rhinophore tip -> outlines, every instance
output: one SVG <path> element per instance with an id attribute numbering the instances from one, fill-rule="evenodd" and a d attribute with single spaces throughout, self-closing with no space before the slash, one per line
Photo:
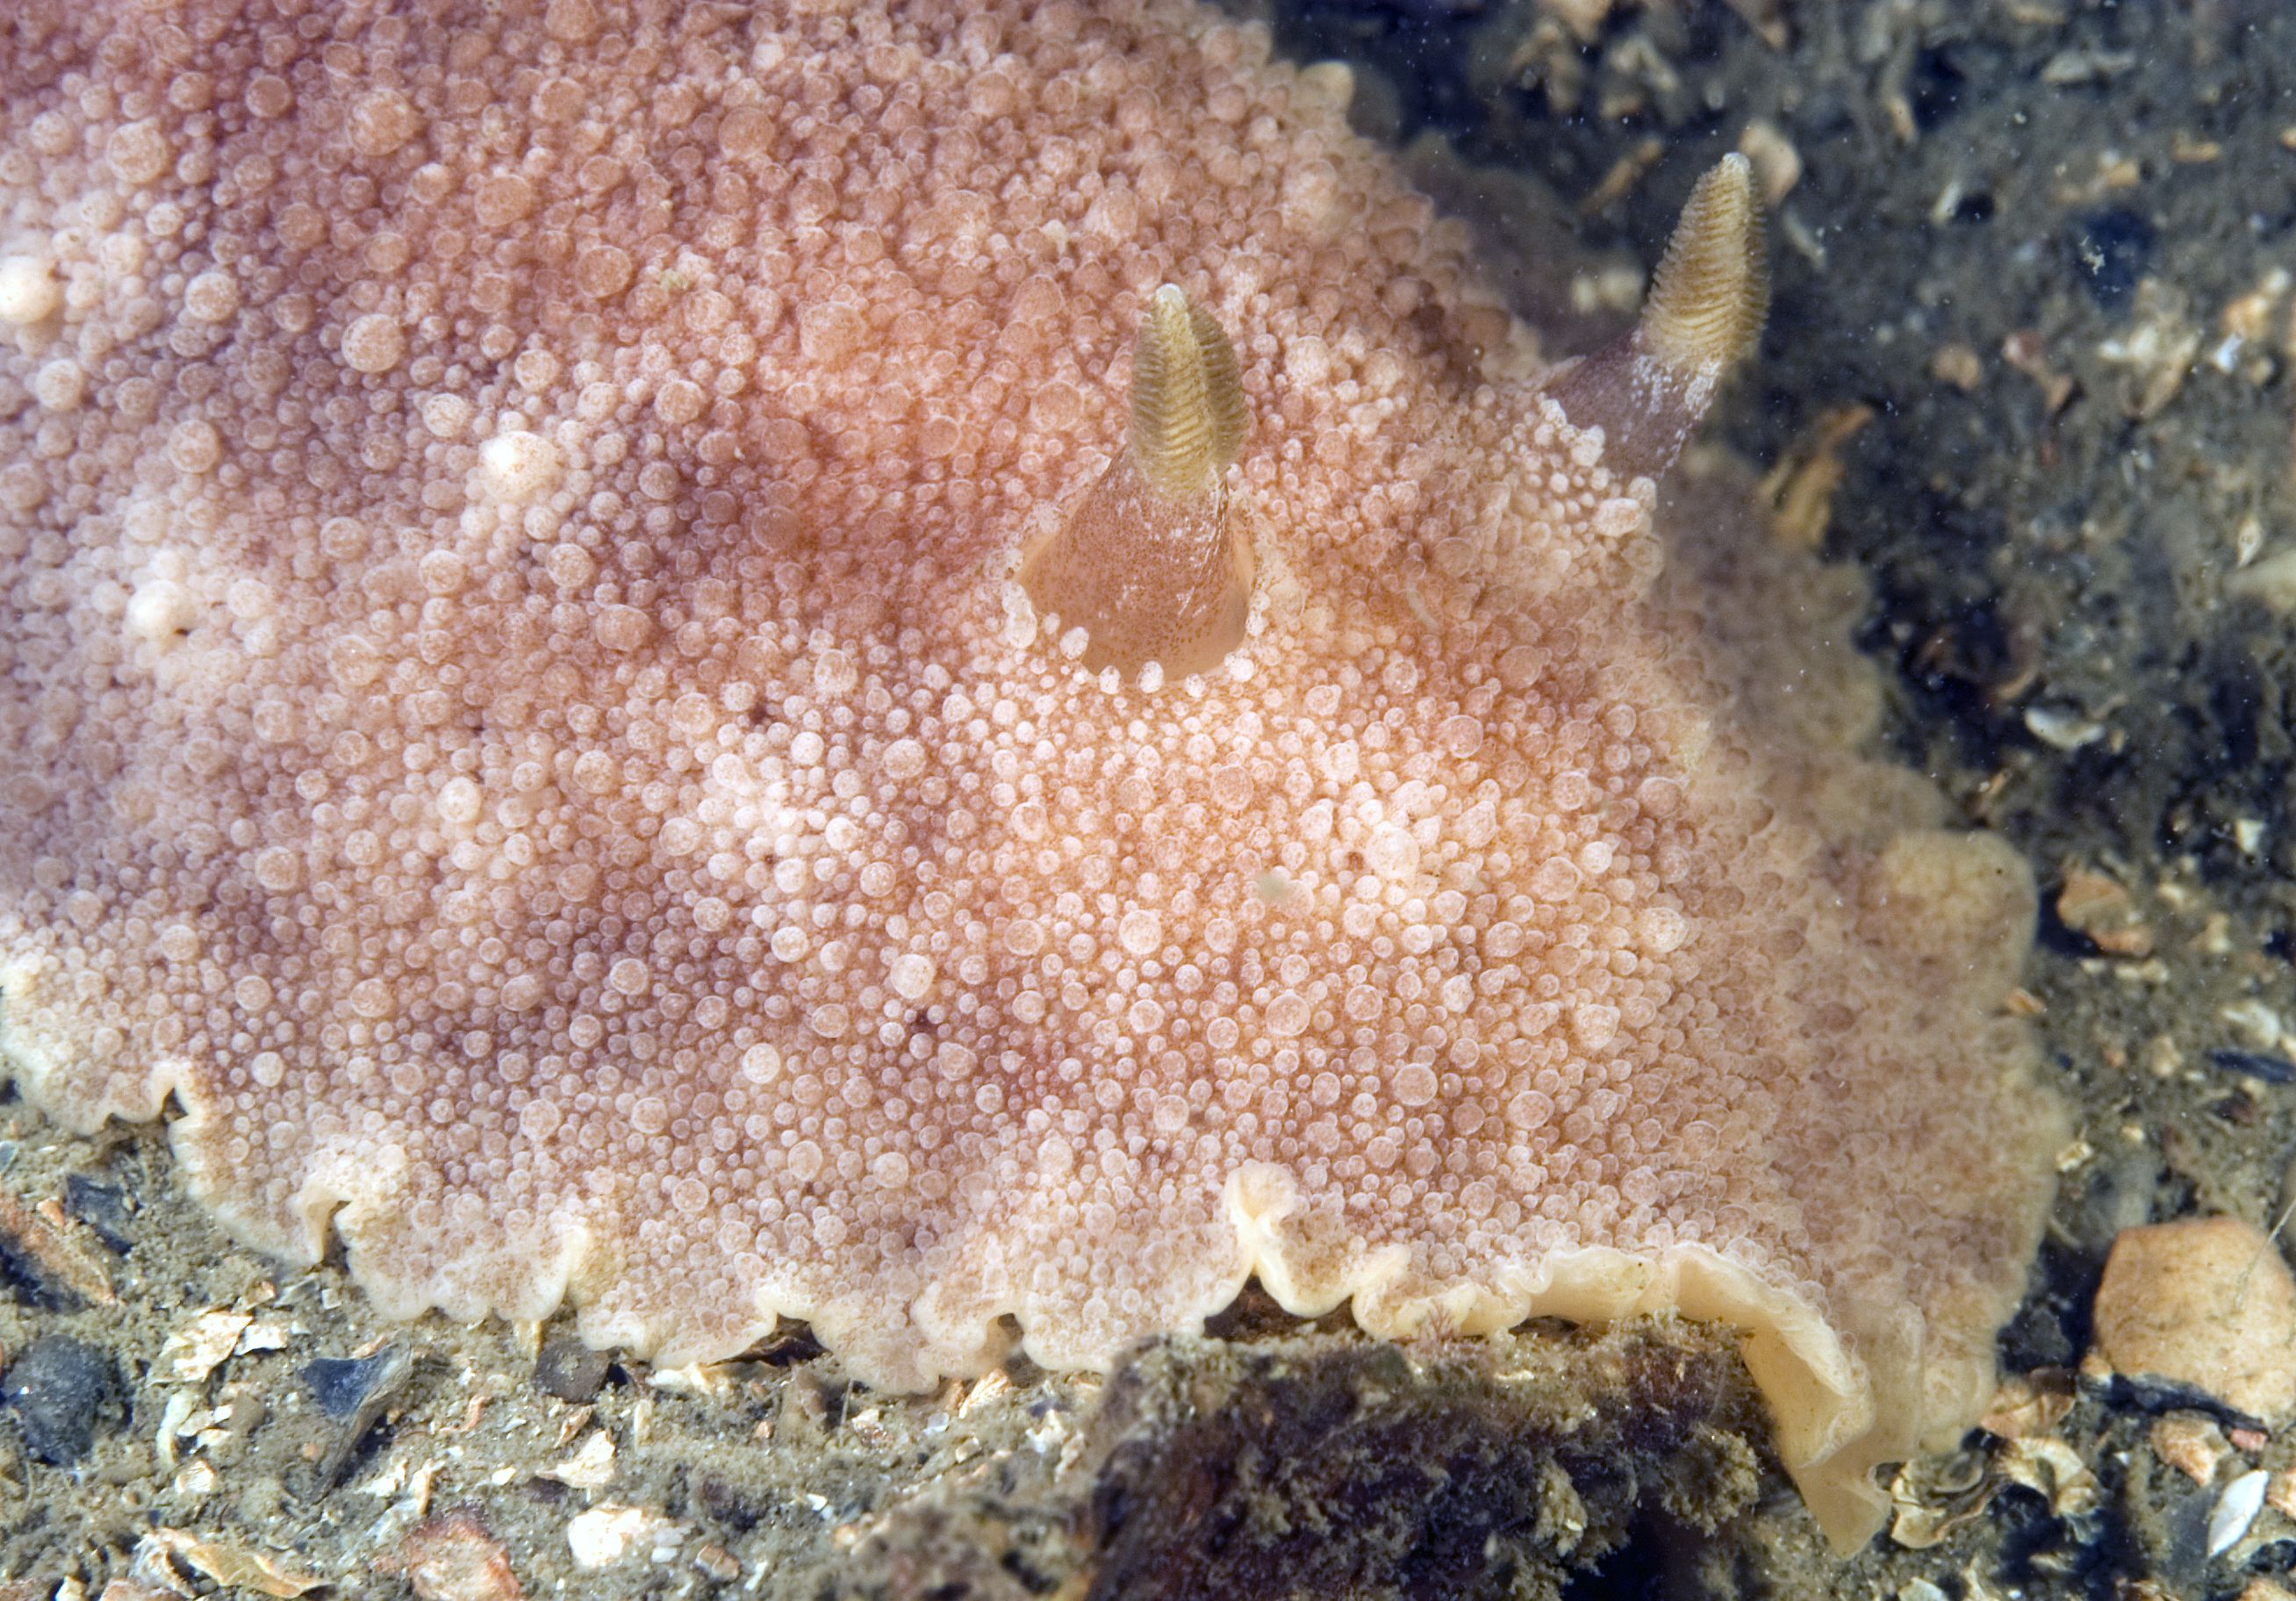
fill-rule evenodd
<path id="1" fill-rule="evenodd" d="M 1130 449 L 1143 476 L 1160 492 L 1175 497 L 1218 493 L 1221 474 L 1239 456 L 1248 418 L 1234 348 L 1214 317 L 1175 285 L 1165 284 L 1152 296 L 1137 338 L 1131 397 Z"/>
<path id="2" fill-rule="evenodd" d="M 1677 371 L 1718 376 L 1752 351 L 1767 316 L 1767 285 L 1761 213 L 1751 164 L 1742 154 L 1732 153 L 1701 178 L 1683 209 L 1644 307 L 1637 334 L 1651 355 Z"/>
<path id="3" fill-rule="evenodd" d="M 1734 152 L 1701 177 L 1685 204 L 1655 275 L 1638 325 L 1628 336 L 1556 374 L 1548 388 L 1575 426 L 1603 431 L 1605 464 L 1622 475 L 1656 475 L 1670 465 L 1728 369 L 1753 350 L 1767 312 L 1767 286 L 1761 212 L 1750 161 Z"/>
<path id="4" fill-rule="evenodd" d="M 1208 670 L 1242 641 L 1254 568 L 1250 539 L 1227 501 L 1222 476 L 1240 454 L 1249 417 L 1235 355 L 1214 316 L 1168 283 L 1152 295 L 1136 346 L 1128 443 L 1068 522 L 1024 554 L 1019 579 L 1040 614 L 1056 615 L 1062 632 L 1081 627 L 1087 639 L 1081 664 L 1094 672 L 1111 666 L 1132 675 L 1154 661 L 1170 678 Z"/>

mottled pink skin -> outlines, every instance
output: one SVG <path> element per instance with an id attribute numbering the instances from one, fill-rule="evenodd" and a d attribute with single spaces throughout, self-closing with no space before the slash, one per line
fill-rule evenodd
<path id="1" fill-rule="evenodd" d="M 386 1305 L 538 1315 L 571 1292 L 590 1333 L 685 1359 L 728 1354 L 784 1313 L 806 1316 L 864 1376 L 908 1384 L 989 1360 L 1009 1313 L 1041 1360 L 1100 1365 L 1134 1337 L 1199 1323 L 1254 1269 L 1295 1307 L 1343 1299 L 1381 1331 L 1678 1302 L 1747 1324 L 1788 1457 L 1837 1537 L 1872 1526 L 1866 1465 L 1964 1418 L 2035 1240 L 2054 1115 L 2026 1082 L 2023 1035 L 1990 1016 L 2021 954 L 2030 891 L 2001 852 L 1826 825 L 1817 776 L 1860 771 L 1740 718 L 1694 615 L 1655 603 L 1649 505 L 1517 370 L 1518 330 L 1464 287 L 1456 241 L 1261 37 L 1175 6 L 787 6 L 783 21 L 706 6 L 133 6 L 33 0 L 1 37 L 0 502 L 0 1046 L 32 1096 L 75 1125 L 182 1104 L 175 1138 L 200 1194 L 251 1242 L 308 1259 L 332 1220 Z M 1260 555 L 1252 636 L 1218 671 L 1152 690 L 1083 674 L 1011 580 L 1021 545 L 1076 507 L 1123 438 L 1126 353 L 1146 294 L 1168 279 L 1216 314 L 1236 343 L 1254 422 L 1232 489 Z"/>

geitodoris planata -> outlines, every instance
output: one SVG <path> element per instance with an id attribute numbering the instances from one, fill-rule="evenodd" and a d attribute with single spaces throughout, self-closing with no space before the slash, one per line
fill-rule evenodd
<path id="1" fill-rule="evenodd" d="M 1998 1014 L 2028 940 L 2030 884 L 1997 842 L 1938 832 L 1915 782 L 1849 756 L 1857 693 L 1791 694 L 1792 582 L 1718 609 L 1742 514 L 1725 479 L 1675 486 L 1681 542 L 1653 528 L 1654 485 L 1761 316 L 1757 220 L 1741 163 L 1702 185 L 1634 337 L 1560 372 L 1471 280 L 1459 236 L 1343 126 L 1344 74 L 1271 64 L 1265 34 L 1176 4 L 693 4 L 20 0 L 0 40 L 0 1048 L 26 1093 L 72 1127 L 163 1112 L 191 1186 L 246 1241 L 308 1261 L 333 1228 L 386 1308 L 537 1317 L 571 1297 L 586 1335 L 682 1361 L 725 1355 L 795 1315 L 870 1382 L 910 1386 L 996 1360 L 1009 1318 L 1039 1362 L 1097 1366 L 1151 1332 L 1196 1327 L 1254 1274 L 1282 1303 L 1395 1334 L 1671 1306 L 1741 1326 L 1788 1464 L 1838 1542 L 1878 1521 L 1870 1467 L 1968 1423 L 2036 1243 L 2061 1124 L 2021 1025 Z"/>

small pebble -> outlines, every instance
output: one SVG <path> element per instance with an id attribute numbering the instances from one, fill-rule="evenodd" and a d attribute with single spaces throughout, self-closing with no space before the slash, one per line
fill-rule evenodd
<path id="1" fill-rule="evenodd" d="M 2054 904 L 2060 922 L 2108 955 L 2139 957 L 2152 954 L 2152 938 L 2128 890 L 2112 879 L 2082 867 L 2069 868 Z M 2091 742 L 2086 737 L 2070 743 L 2054 736 L 2052 728 L 2039 721 L 2042 712 L 2038 707 L 2028 713 L 2028 723 L 2042 739 L 2066 750 Z M 2101 726 L 2086 724 L 2102 736 Z"/>
<path id="2" fill-rule="evenodd" d="M 53 1335 L 36 1340 L 8 1369 L 0 1386 L 0 1403 L 16 1414 L 27 1448 L 35 1457 L 52 1466 L 71 1466 L 85 1456 L 93 1443 L 101 1411 L 115 1392 L 115 1373 L 109 1358 L 99 1351 L 67 1336 Z"/>
<path id="3" fill-rule="evenodd" d="M 653 1558 L 674 1548 L 683 1533 L 683 1525 L 649 1508 L 604 1502 L 576 1515 L 567 1526 L 566 1539 L 576 1565 L 586 1570 L 611 1565 L 630 1557 Z"/>
<path id="4" fill-rule="evenodd" d="M 2153 1376 L 2189 1386 L 2247 1416 L 2275 1427 L 2296 1416 L 2296 1283 L 2276 1245 L 2255 1227 L 2235 1218 L 2221 1216 L 2130 1228 L 2116 1237 L 2094 1304 L 2096 1345 L 2113 1368 L 2125 1375 Z"/>
<path id="5" fill-rule="evenodd" d="M 2104 724 L 2067 707 L 2038 702 L 2026 709 L 2023 718 L 2030 732 L 2054 748 L 2067 751 L 2079 750 L 2105 738 L 2110 731 Z"/>
<path id="6" fill-rule="evenodd" d="M 2200 1413 L 2172 1412 L 2156 1420 L 2149 1432 L 2149 1441 L 2155 1456 L 2202 1486 L 2210 1482 L 2230 1450 L 2223 1432 L 2212 1419 Z"/>
<path id="7" fill-rule="evenodd" d="M 611 1361 L 608 1353 L 590 1348 L 576 1338 L 558 1337 L 545 1343 L 537 1356 L 534 1372 L 534 1385 L 545 1393 L 572 1404 L 592 1400 L 602 1386 Z"/>
<path id="8" fill-rule="evenodd" d="M 522 1592 L 504 1548 L 473 1512 L 464 1510 L 422 1523 L 402 1538 L 396 1549 L 377 1559 L 378 1571 L 403 1575 L 412 1585 L 420 1601 L 520 1601 Z"/>

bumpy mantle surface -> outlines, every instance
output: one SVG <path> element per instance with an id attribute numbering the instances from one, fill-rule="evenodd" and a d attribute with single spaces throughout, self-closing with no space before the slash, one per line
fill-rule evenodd
<path id="1" fill-rule="evenodd" d="M 1710 627 L 1660 594 L 1651 501 L 1525 373 L 1526 334 L 1464 287 L 1456 242 L 1341 125 L 1332 78 L 1267 66 L 1265 38 L 1168 5 L 718 6 L 119 4 L 26 0 L 0 42 L 0 1047 L 28 1092 L 75 1126 L 182 1105 L 174 1139 L 197 1190 L 250 1241 L 309 1259 L 332 1223 L 388 1305 L 538 1315 L 570 1293 L 590 1334 L 689 1359 L 738 1349 L 780 1313 L 805 1315 L 861 1375 L 902 1384 L 991 1360 L 1009 1314 L 1041 1361 L 1097 1365 L 1137 1334 L 1198 1324 L 1254 1270 L 1290 1306 L 1354 1305 L 1381 1332 L 1669 1304 L 1741 1324 L 1790 1463 L 1837 1539 L 1873 1526 L 1868 1465 L 1969 1417 L 2037 1232 L 2055 1114 L 2028 1084 L 2024 1037 L 1991 1014 L 2021 954 L 2030 891 L 2005 850 L 1922 831 L 1909 789 L 1828 749 L 1841 718 L 1741 715 L 1798 671 L 1766 626 Z M 1221 503 L 1253 541 L 1253 604 L 1242 645 L 1193 679 L 1085 670 L 1086 637 L 1040 628 L 1016 564 L 1082 503 L 1123 444 L 1132 336 L 1167 280 L 1229 331 L 1250 419 Z M 1830 818 L 1859 776 L 1889 795 Z"/>

